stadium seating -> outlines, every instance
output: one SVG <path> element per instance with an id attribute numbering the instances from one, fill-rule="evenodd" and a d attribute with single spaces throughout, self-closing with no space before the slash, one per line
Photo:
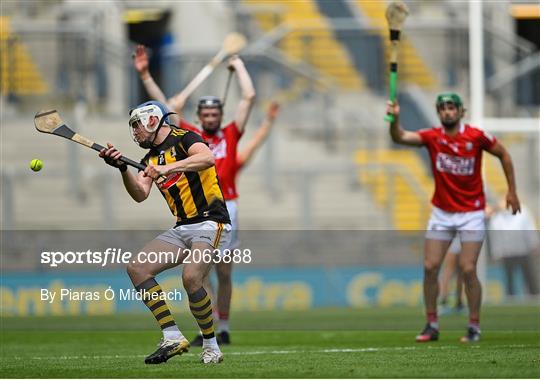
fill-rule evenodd
<path id="1" fill-rule="evenodd" d="M 420 158 L 415 151 L 407 150 L 394 150 L 381 149 L 377 150 L 357 150 L 355 157 L 356 163 L 360 165 L 359 174 L 359 180 L 361 184 L 369 188 L 375 201 L 388 210 L 391 214 L 394 227 L 400 230 L 419 230 L 425 228 L 430 209 L 429 202 L 433 187 L 432 180 Z"/>
<path id="2" fill-rule="evenodd" d="M 438 86 L 437 79 L 426 63 L 418 53 L 411 42 L 405 36 L 400 46 L 400 62 L 406 62 L 406 65 L 400 65 L 400 81 L 413 83 L 425 88 L 433 88 Z M 354 2 L 362 13 L 369 18 L 373 26 L 379 27 L 378 30 L 384 38 L 383 39 L 385 44 L 387 67 L 389 64 L 389 48 L 390 42 L 388 38 L 387 23 L 385 16 L 386 4 L 383 0 L 372 0 L 368 1 L 360 0 Z"/>
<path id="3" fill-rule="evenodd" d="M 312 1 L 301 1 L 284 2 L 276 0 L 255 1 L 251 0 L 244 0 L 244 3 L 253 6 L 259 5 L 272 6 L 283 11 L 281 15 L 269 11 L 267 6 L 263 11 L 255 13 L 255 18 L 262 31 L 269 31 L 283 21 L 293 31 L 285 36 L 280 43 L 280 47 L 290 59 L 297 62 L 302 61 L 309 63 L 323 75 L 332 78 L 338 87 L 344 90 L 358 90 L 364 88 L 364 81 L 356 69 L 347 50 L 337 41 L 326 19 L 319 11 L 316 4 Z"/>
<path id="4" fill-rule="evenodd" d="M 1 82 L 0 90 L 2 94 L 19 95 L 38 95 L 48 93 L 48 86 L 36 64 L 35 64 L 27 47 L 12 31 L 10 18 L 6 16 L 0 16 L 0 67 Z"/>

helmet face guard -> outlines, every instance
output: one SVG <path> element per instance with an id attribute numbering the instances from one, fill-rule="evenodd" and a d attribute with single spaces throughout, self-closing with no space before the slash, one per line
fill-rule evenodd
<path id="1" fill-rule="evenodd" d="M 142 104 L 130 111 L 129 127 L 131 136 L 136 143 L 143 148 L 149 148 L 152 146 L 153 142 L 157 136 L 157 133 L 164 123 L 170 124 L 169 118 L 168 116 L 174 112 L 169 112 L 167 108 L 161 103 L 155 101 L 151 101 Z M 155 134 L 152 140 L 147 140 L 140 142 L 136 140 L 133 129 L 143 127 L 145 131 L 151 134 Z M 150 118 L 153 116 L 158 117 L 159 121 L 154 127 L 150 127 Z"/>
<path id="2" fill-rule="evenodd" d="M 150 122 L 150 117 L 154 116 L 158 117 L 161 121 L 163 117 L 163 113 L 157 106 L 153 105 L 147 105 L 132 110 L 130 113 L 129 125 L 132 130 L 136 123 L 140 123 L 145 130 L 150 133 L 155 132 L 161 123 L 157 124 L 152 128 L 149 126 Z"/>

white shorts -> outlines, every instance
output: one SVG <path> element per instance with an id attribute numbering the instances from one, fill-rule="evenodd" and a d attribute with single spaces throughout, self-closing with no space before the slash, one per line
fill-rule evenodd
<path id="1" fill-rule="evenodd" d="M 447 212 L 436 207 L 433 207 L 425 237 L 428 239 L 439 240 L 452 240 L 458 231 L 461 242 L 479 242 L 484 240 L 485 234 L 485 214 L 483 210 L 468 212 Z"/>
<path id="2" fill-rule="evenodd" d="M 177 226 L 169 229 L 155 238 L 185 249 L 191 248 L 193 243 L 198 242 L 202 242 L 207 243 L 215 249 L 225 249 L 230 245 L 231 233 L 231 224 L 218 223 L 214 221 L 205 221 L 203 222 Z"/>
<path id="3" fill-rule="evenodd" d="M 448 253 L 457 255 L 460 254 L 461 250 L 461 244 L 460 239 L 459 237 L 455 237 L 452 241 L 448 249 Z"/>
<path id="4" fill-rule="evenodd" d="M 226 247 L 232 250 L 238 248 L 240 245 L 240 241 L 238 235 L 238 205 L 236 200 L 227 200 L 226 205 L 229 215 L 231 222 L 232 229 L 231 233 L 230 246 Z"/>

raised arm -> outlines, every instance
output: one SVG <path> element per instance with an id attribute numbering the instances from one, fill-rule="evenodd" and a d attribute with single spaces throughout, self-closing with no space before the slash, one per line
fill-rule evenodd
<path id="1" fill-rule="evenodd" d="M 112 144 L 107 143 L 107 148 L 100 151 L 99 156 L 103 158 L 107 164 L 120 169 L 124 185 L 127 191 L 136 202 L 141 202 L 148 198 L 152 185 L 152 179 L 144 175 L 144 172 L 140 172 L 136 175 L 129 170 L 126 165 L 119 161 L 118 160 L 123 156 Z"/>
<path id="2" fill-rule="evenodd" d="M 388 102 L 387 113 L 394 115 L 394 121 L 390 125 L 390 134 L 392 139 L 395 143 L 404 145 L 413 146 L 422 146 L 423 144 L 420 134 L 416 132 L 408 131 L 402 129 L 399 123 L 399 117 L 400 109 L 399 105 L 396 100 L 396 103 Z"/>
<path id="3" fill-rule="evenodd" d="M 241 168 L 249 162 L 258 148 L 259 148 L 266 139 L 269 133 L 272 128 L 279 109 L 279 104 L 273 100 L 268 108 L 267 113 L 265 118 L 258 129 L 253 137 L 247 143 L 244 149 L 237 153 L 237 165 Z"/>
<path id="4" fill-rule="evenodd" d="M 256 93 L 250 76 L 242 60 L 236 55 L 229 60 L 229 68 L 235 70 L 236 72 L 241 90 L 241 99 L 237 107 L 234 120 L 240 133 L 243 133 L 255 99 Z"/>
<path id="5" fill-rule="evenodd" d="M 142 82 L 147 92 L 151 98 L 158 101 L 163 103 L 167 103 L 167 100 L 164 94 L 160 88 L 155 82 L 152 77 L 149 70 L 149 60 L 148 55 L 144 46 L 142 45 L 137 45 L 133 58 L 134 66 L 137 71 Z"/>
<path id="6" fill-rule="evenodd" d="M 510 155 L 503 145 L 499 142 L 496 142 L 491 148 L 487 149 L 489 153 L 499 158 L 502 167 L 506 178 L 508 189 L 506 197 L 506 208 L 511 207 L 513 215 L 520 212 L 521 208 L 519 199 L 517 195 L 514 170 L 512 160 Z"/>
<path id="7" fill-rule="evenodd" d="M 175 110 L 173 98 L 167 99 L 162 91 L 152 77 L 149 70 L 149 61 L 147 53 L 143 45 L 138 45 L 134 54 L 133 55 L 134 65 L 147 92 L 152 99 L 164 103 L 171 110 L 179 114 L 172 114 L 169 116 L 175 125 L 178 125 L 180 121 L 180 111 Z M 183 107 L 183 103 L 181 109 Z"/>

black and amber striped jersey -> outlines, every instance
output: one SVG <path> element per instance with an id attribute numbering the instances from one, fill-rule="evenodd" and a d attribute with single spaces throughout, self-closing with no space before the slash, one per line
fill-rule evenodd
<path id="1" fill-rule="evenodd" d="M 206 220 L 210 220 L 221 223 L 230 223 L 229 215 L 217 177 L 215 166 L 196 172 L 182 172 L 169 174 L 166 179 L 157 186 L 164 197 L 171 211 L 177 218 L 177 225 L 198 223 Z M 183 160 L 188 157 L 188 150 L 195 142 L 205 143 L 200 136 L 192 132 L 182 129 L 174 128 L 163 143 L 151 149 L 140 162 L 145 164 L 164 165 Z"/>

